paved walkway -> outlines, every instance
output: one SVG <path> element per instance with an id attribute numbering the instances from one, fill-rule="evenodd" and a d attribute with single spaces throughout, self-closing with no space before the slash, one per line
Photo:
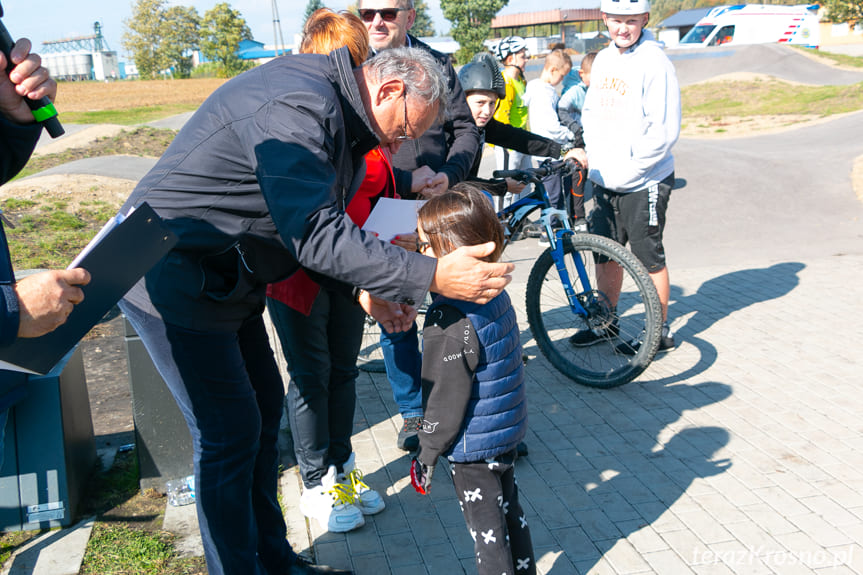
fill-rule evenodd
<path id="1" fill-rule="evenodd" d="M 518 461 L 516 473 L 533 538 L 540 573 L 561 575 L 573 573 L 863 573 L 863 438 L 861 434 L 860 353 L 855 343 L 863 340 L 863 303 L 852 287 L 863 281 L 863 255 L 835 256 L 801 262 L 766 263 L 762 266 L 715 266 L 674 271 L 670 314 L 680 347 L 658 359 L 637 381 L 613 390 L 594 390 L 576 385 L 556 372 L 538 353 L 524 320 L 523 299 L 527 273 L 539 250 L 534 240 L 524 240 L 507 249 L 517 268 L 510 292 L 519 308 L 525 351 L 532 357 L 527 366 L 530 405 L 529 456 Z M 293 544 L 322 563 L 353 569 L 358 574 L 476 573 L 471 544 L 444 463 L 439 464 L 431 496 L 416 495 L 407 478 L 409 457 L 395 447 L 399 417 L 384 375 L 361 373 L 353 444 L 368 483 L 386 497 L 387 509 L 348 535 L 322 533 L 315 522 L 308 526 L 297 511 L 300 481 L 295 467 L 282 476 L 283 499 Z"/>
<path id="2" fill-rule="evenodd" d="M 670 317 L 680 347 L 661 357 L 635 382 L 613 390 L 594 390 L 576 385 L 559 374 L 538 353 L 527 327 L 523 305 L 527 274 L 540 249 L 532 239 L 508 247 L 506 256 L 518 264 L 510 293 L 519 310 L 524 350 L 531 356 L 527 369 L 530 408 L 529 455 L 518 462 L 516 471 L 541 574 L 597 573 L 722 574 L 863 573 L 863 395 L 856 388 L 860 381 L 863 304 L 856 287 L 863 284 L 863 210 L 849 187 L 850 164 L 860 152 L 859 113 L 827 126 L 800 129 L 788 135 L 717 143 L 681 140 L 675 151 L 686 187 L 675 194 L 669 217 L 675 219 L 667 237 L 672 277 Z M 296 467 L 288 467 L 280 480 L 290 537 L 298 550 L 330 565 L 353 569 L 359 575 L 476 573 L 471 544 L 444 463 L 439 466 L 431 496 L 417 496 L 407 481 L 409 456 L 394 447 L 400 419 L 384 374 L 360 373 L 354 447 L 368 483 L 386 497 L 387 509 L 357 531 L 343 535 L 322 533 L 315 523 L 308 524 L 298 511 L 300 483 Z"/>

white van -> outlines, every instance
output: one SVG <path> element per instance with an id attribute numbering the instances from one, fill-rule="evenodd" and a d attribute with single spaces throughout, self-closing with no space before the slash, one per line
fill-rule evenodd
<path id="1" fill-rule="evenodd" d="M 749 5 L 719 6 L 712 9 L 680 40 L 679 48 L 700 48 L 712 46 L 770 43 L 785 43 L 817 48 L 820 42 L 819 23 L 817 13 L 818 5 L 802 5 L 792 6 L 747 4 Z"/>

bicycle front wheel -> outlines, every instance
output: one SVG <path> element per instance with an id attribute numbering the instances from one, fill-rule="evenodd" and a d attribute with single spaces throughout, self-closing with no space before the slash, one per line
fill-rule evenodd
<path id="1" fill-rule="evenodd" d="M 657 351 L 662 323 L 660 302 L 654 285 L 646 269 L 632 253 L 613 240 L 596 235 L 580 233 L 564 238 L 563 270 L 558 271 L 550 249 L 544 250 L 532 268 L 527 285 L 526 306 L 528 321 L 534 338 L 541 352 L 559 371 L 579 384 L 600 388 L 610 388 L 630 382 L 645 370 Z M 601 290 L 597 277 L 598 263 L 606 273 L 616 264 L 619 268 L 622 279 L 619 297 L 614 295 L 614 289 Z M 561 277 L 568 277 L 577 299 L 586 312 L 585 316 L 574 312 L 569 304 Z M 591 345 L 575 345 L 571 338 L 583 330 L 592 330 L 596 337 Z"/>

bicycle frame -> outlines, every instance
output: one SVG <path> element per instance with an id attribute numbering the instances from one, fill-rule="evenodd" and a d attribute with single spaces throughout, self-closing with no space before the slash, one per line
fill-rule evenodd
<path id="1" fill-rule="evenodd" d="M 574 229 L 567 210 L 553 208 L 542 180 L 558 176 L 565 177 L 571 166 L 563 162 L 548 160 L 537 168 L 492 172 L 494 178 L 512 178 L 524 184 L 533 183 L 535 189 L 497 214 L 505 228 L 507 245 L 526 223 L 528 215 L 541 210 L 539 221 L 547 236 L 551 247 L 539 254 L 529 274 L 525 296 L 525 311 L 537 347 L 555 368 L 578 383 L 597 388 L 610 388 L 628 383 L 644 371 L 655 356 L 661 337 L 661 307 L 656 290 L 647 270 L 629 250 L 613 240 Z M 604 292 L 599 289 L 599 263 L 616 262 L 622 272 L 621 294 L 626 293 L 627 301 L 622 310 L 618 311 L 619 298 L 613 304 Z"/>
<path id="2" fill-rule="evenodd" d="M 564 258 L 563 239 L 576 233 L 570 226 L 568 213 L 564 210 L 553 208 L 544 185 L 534 170 L 515 170 L 502 177 L 511 177 L 534 184 L 534 191 L 497 213 L 500 220 L 506 223 L 509 233 L 506 240 L 507 245 L 511 240 L 512 231 L 519 228 L 531 213 L 541 208 L 540 221 L 549 239 L 551 254 L 562 283 L 571 311 L 586 318 L 588 313 L 579 300 L 567 271 Z M 593 290 L 587 272 L 580 258 L 574 257 L 574 262 L 579 278 L 590 294 Z M 562 173 L 560 167 L 566 164 L 560 164 L 556 170 L 547 161 L 540 165 L 552 173 Z M 555 218 L 563 227 L 555 230 L 552 225 Z M 504 172 L 495 172 L 493 176 L 498 177 Z"/>

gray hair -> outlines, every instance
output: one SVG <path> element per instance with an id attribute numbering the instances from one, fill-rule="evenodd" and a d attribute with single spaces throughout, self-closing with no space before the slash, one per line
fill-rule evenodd
<path id="1" fill-rule="evenodd" d="M 440 63 L 424 49 L 403 47 L 383 50 L 364 63 L 364 67 L 368 68 L 372 76 L 379 83 L 392 79 L 399 79 L 405 84 L 406 94 L 417 98 L 430 107 L 437 103 L 439 104 L 438 121 L 444 117 L 448 98 L 448 86 L 446 76 Z"/>

